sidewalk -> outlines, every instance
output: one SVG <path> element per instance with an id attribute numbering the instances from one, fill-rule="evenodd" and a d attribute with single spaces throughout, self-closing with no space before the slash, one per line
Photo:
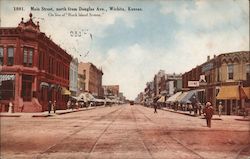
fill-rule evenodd
<path id="1" fill-rule="evenodd" d="M 66 114 L 71 113 L 82 111 L 93 110 L 91 109 L 102 108 L 106 106 L 96 106 L 98 107 L 93 107 L 83 108 L 75 109 L 71 110 L 73 109 L 61 110 L 56 110 L 56 112 L 55 114 L 52 110 L 49 115 L 48 111 L 43 112 L 31 113 L 20 113 L 22 112 L 12 113 L 4 112 L 0 113 L 0 117 L 49 117 L 53 116 Z"/>
<path id="2" fill-rule="evenodd" d="M 250 121 L 250 116 L 248 116 L 244 118 L 242 116 L 230 115 L 222 115 L 220 118 L 217 114 L 213 116 L 212 120 L 221 120 L 229 118 L 233 119 L 232 118 L 238 121 Z M 190 111 L 184 111 L 178 110 L 176 111 L 172 109 L 166 108 L 160 108 L 161 110 L 168 111 L 174 113 L 182 114 L 185 115 L 195 117 L 199 117 L 201 119 L 205 119 L 203 115 L 199 116 L 200 115 L 194 115 L 193 111 L 191 115 L 189 112 Z"/>

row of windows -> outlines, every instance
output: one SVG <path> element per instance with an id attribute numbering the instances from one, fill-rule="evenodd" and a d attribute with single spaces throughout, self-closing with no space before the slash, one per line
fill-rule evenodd
<path id="1" fill-rule="evenodd" d="M 50 73 L 64 78 L 65 79 L 69 79 L 69 67 L 66 66 L 61 63 L 61 61 L 59 61 L 52 57 L 42 52 L 40 52 L 39 55 L 39 61 L 38 66 L 40 70 L 45 70 Z"/>
<path id="2" fill-rule="evenodd" d="M 33 55 L 34 49 L 32 48 L 24 47 L 23 50 L 23 65 L 27 67 L 32 67 L 33 65 Z M 7 57 L 6 62 L 7 62 L 6 65 L 9 66 L 13 66 L 14 64 L 14 58 L 15 56 L 14 47 L 12 46 L 8 47 L 7 48 L 7 54 L 6 59 Z M 5 63 L 4 48 L 2 47 L 0 47 L 0 65 L 4 65 Z"/>
<path id="3" fill-rule="evenodd" d="M 233 80 L 234 78 L 234 64 L 229 64 L 227 67 L 228 76 L 227 77 L 228 80 Z M 250 76 L 249 78 L 250 74 L 250 64 L 247 64 L 246 67 L 246 74 L 247 80 L 250 80 Z"/>
<path id="4" fill-rule="evenodd" d="M 66 79 L 69 79 L 69 67 L 65 67 L 67 66 L 61 64 L 61 62 L 56 60 L 53 58 L 49 56 L 45 56 L 45 54 L 41 53 L 39 55 L 39 63 L 38 65 L 39 69 L 42 69 L 47 71 L 52 74 L 56 74 L 58 76 L 62 77 Z M 7 47 L 7 55 L 5 58 L 4 53 L 4 47 L 0 47 L 0 65 L 4 65 L 5 64 L 8 66 L 13 66 L 14 64 L 15 51 L 13 46 L 9 46 L 11 47 Z M 28 67 L 33 67 L 34 65 L 34 48 L 30 47 L 23 47 L 22 62 L 23 66 Z"/>

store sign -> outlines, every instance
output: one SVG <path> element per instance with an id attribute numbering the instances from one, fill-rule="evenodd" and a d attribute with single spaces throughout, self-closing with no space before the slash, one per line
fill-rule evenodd
<path id="1" fill-rule="evenodd" d="M 202 66 L 202 72 L 206 72 L 212 69 L 213 67 L 213 63 L 208 63 Z"/>
<path id="2" fill-rule="evenodd" d="M 188 87 L 199 87 L 199 81 L 188 81 Z"/>
<path id="3" fill-rule="evenodd" d="M 205 77 L 205 75 L 200 75 L 199 85 L 202 86 L 202 85 L 206 85 L 207 83 Z"/>
<path id="4" fill-rule="evenodd" d="M 15 75 L 0 75 L 0 82 L 4 81 L 13 80 L 11 81 L 15 80 Z"/>

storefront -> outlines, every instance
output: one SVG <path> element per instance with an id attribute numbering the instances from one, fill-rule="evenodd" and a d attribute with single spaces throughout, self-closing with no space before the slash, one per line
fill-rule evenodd
<path id="1" fill-rule="evenodd" d="M 249 99 L 248 98 L 247 93 L 246 94 L 245 89 L 247 92 L 247 88 L 244 89 L 243 87 L 234 85 L 235 86 L 222 86 L 219 91 L 218 95 L 216 96 L 217 102 L 217 106 L 218 104 L 218 102 L 222 102 L 223 107 L 224 105 L 223 113 L 227 115 L 240 115 L 240 111 L 244 108 L 245 108 L 245 100 Z"/>

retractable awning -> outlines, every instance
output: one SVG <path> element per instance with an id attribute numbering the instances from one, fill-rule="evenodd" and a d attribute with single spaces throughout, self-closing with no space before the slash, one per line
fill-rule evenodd
<path id="1" fill-rule="evenodd" d="M 71 93 L 67 88 L 63 87 L 62 88 L 61 92 L 63 96 L 64 95 L 71 95 Z"/>
<path id="2" fill-rule="evenodd" d="M 248 99 L 250 99 L 250 87 L 243 87 L 243 89 Z"/>
<path id="3" fill-rule="evenodd" d="M 180 102 L 188 93 L 189 92 L 183 92 L 183 93 L 179 95 L 176 99 L 176 101 Z"/>
<path id="4" fill-rule="evenodd" d="M 183 103 L 192 103 L 195 99 L 196 101 L 195 97 L 196 99 L 196 92 L 198 91 L 194 90 L 191 90 L 193 91 L 188 91 L 186 95 L 178 102 Z"/>
<path id="5" fill-rule="evenodd" d="M 166 100 L 167 103 L 174 102 L 176 102 L 178 97 L 182 94 L 182 92 L 178 92 L 176 93 L 170 97 Z"/>
<path id="6" fill-rule="evenodd" d="M 165 96 L 161 96 L 157 101 L 157 102 L 164 103 L 165 101 Z"/>
<path id="7" fill-rule="evenodd" d="M 248 98 L 249 94 L 248 88 L 245 88 L 245 90 L 241 87 L 237 86 L 222 86 L 220 89 L 220 90 L 216 98 L 217 99 L 225 100 L 236 99 L 234 100 L 246 99 Z M 248 96 L 247 96 L 245 92 L 246 91 L 244 90 L 248 91 Z"/>

